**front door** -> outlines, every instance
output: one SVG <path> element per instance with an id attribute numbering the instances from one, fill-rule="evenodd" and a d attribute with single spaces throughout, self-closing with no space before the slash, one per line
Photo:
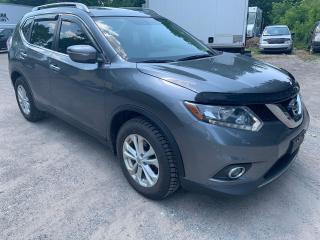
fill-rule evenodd
<path id="1" fill-rule="evenodd" d="M 51 71 L 51 80 L 52 102 L 57 111 L 70 118 L 84 125 L 97 133 L 103 133 L 106 128 L 105 123 L 106 118 L 104 105 L 105 89 L 106 73 L 107 69 L 100 67 L 98 63 L 92 64 L 77 63 L 71 60 L 67 53 L 67 47 L 74 45 L 90 45 L 97 48 L 97 44 L 94 44 L 94 40 L 85 27 L 76 17 L 70 16 L 62 16 L 60 20 L 55 49 L 56 53 L 51 56 L 49 67 Z"/>

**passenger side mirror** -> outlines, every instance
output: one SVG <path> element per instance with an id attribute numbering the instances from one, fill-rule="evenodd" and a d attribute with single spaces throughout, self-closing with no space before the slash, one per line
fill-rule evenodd
<path id="1" fill-rule="evenodd" d="M 89 45 L 75 45 L 67 48 L 67 53 L 72 61 L 80 63 L 90 63 L 92 64 L 97 63 L 97 50 L 93 47 Z"/>

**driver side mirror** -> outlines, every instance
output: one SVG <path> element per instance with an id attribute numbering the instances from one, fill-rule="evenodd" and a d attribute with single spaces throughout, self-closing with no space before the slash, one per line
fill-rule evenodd
<path id="1" fill-rule="evenodd" d="M 291 34 L 293 38 L 295 36 L 295 32 L 293 32 Z"/>
<path id="2" fill-rule="evenodd" d="M 80 63 L 87 63 L 92 64 L 97 63 L 98 60 L 97 51 L 95 48 L 89 45 L 74 45 L 67 48 L 67 53 L 72 61 Z"/>

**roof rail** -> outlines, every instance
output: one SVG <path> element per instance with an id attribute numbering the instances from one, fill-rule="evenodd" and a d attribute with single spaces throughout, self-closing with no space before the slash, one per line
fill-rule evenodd
<path id="1" fill-rule="evenodd" d="M 60 2 L 62 3 L 57 3 L 49 4 L 38 6 L 33 8 L 32 11 L 37 11 L 37 10 L 53 8 L 60 7 L 74 7 L 78 9 L 82 10 L 86 12 L 90 12 L 89 8 L 84 4 L 75 2 Z"/>

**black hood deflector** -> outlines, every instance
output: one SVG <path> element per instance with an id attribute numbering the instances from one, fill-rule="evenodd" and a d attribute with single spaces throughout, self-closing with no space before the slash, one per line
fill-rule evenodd
<path id="1" fill-rule="evenodd" d="M 207 104 L 232 105 L 241 105 L 264 104 L 270 104 L 282 102 L 290 99 L 295 97 L 299 92 L 300 88 L 297 82 L 294 87 L 291 88 L 286 91 L 274 93 L 223 93 L 207 92 L 197 93 L 195 100 L 198 103 Z"/>

